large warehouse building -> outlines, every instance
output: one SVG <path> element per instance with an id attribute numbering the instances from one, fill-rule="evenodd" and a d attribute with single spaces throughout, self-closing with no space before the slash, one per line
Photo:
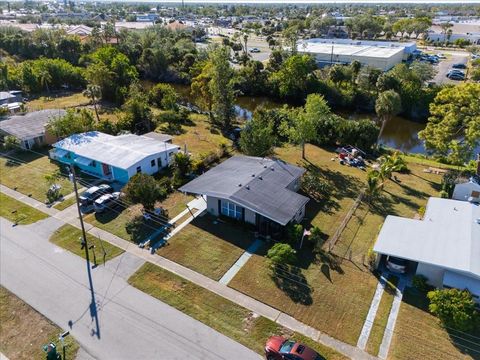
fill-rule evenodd
<path id="1" fill-rule="evenodd" d="M 345 64 L 350 63 L 355 60 L 359 61 L 363 65 L 371 66 L 386 71 L 409 57 L 416 49 L 416 43 L 410 43 L 374 41 L 343 39 L 325 39 L 317 38 L 303 41 L 299 43 L 297 48 L 298 52 L 312 54 L 316 59 L 317 63 L 321 66 L 338 63 Z"/>

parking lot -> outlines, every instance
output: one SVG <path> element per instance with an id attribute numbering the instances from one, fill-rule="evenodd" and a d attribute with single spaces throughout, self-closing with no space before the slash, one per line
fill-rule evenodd
<path id="1" fill-rule="evenodd" d="M 447 59 L 441 60 L 435 67 L 438 71 L 433 81 L 438 84 L 449 83 L 458 83 L 458 81 L 449 79 L 446 75 L 447 75 L 448 71 L 452 69 L 452 65 L 457 63 L 461 63 L 466 64 L 468 60 L 468 55 L 457 52 L 453 53 L 444 53 L 447 55 Z"/>

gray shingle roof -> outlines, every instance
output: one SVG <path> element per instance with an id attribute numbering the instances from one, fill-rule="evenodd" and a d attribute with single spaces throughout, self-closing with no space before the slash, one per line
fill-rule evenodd
<path id="1" fill-rule="evenodd" d="M 304 173 L 305 169 L 277 160 L 263 158 L 243 156 L 234 156 L 178 189 L 184 192 L 204 195 L 228 199 L 244 207 L 254 211 L 282 225 L 286 225 L 310 199 L 288 189 L 287 186 L 297 179 Z"/>
<path id="2" fill-rule="evenodd" d="M 50 109 L 48 110 L 44 110 L 32 112 L 22 115 L 17 115 L 11 116 L 4 120 L 0 121 L 0 130 L 19 139 L 29 139 L 43 135 L 45 132 L 45 126 L 50 119 L 56 117 L 65 115 L 66 111 L 61 109 Z"/>

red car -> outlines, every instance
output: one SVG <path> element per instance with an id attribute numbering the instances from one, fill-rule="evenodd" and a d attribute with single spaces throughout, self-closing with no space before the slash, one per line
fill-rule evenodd
<path id="1" fill-rule="evenodd" d="M 273 336 L 268 339 L 265 348 L 265 355 L 268 360 L 326 360 L 312 349 L 302 344 L 285 338 L 280 336 Z"/>

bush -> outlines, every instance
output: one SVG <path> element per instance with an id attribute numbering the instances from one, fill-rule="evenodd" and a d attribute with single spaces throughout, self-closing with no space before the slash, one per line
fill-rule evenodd
<path id="1" fill-rule="evenodd" d="M 159 83 L 154 86 L 148 93 L 148 98 L 150 103 L 162 109 L 169 110 L 174 110 L 174 111 L 178 110 L 178 105 L 179 97 L 175 90 L 171 85 Z"/>
<path id="2" fill-rule="evenodd" d="M 291 223 L 287 225 L 286 229 L 287 237 L 289 242 L 294 243 L 298 242 L 301 238 L 303 234 L 303 226 L 299 224 L 295 224 Z"/>
<path id="3" fill-rule="evenodd" d="M 447 191 L 443 190 L 439 193 L 440 198 L 448 199 L 449 197 L 449 195 Z"/>
<path id="4" fill-rule="evenodd" d="M 281 243 L 277 243 L 271 247 L 267 254 L 267 258 L 269 258 L 273 264 L 290 264 L 296 262 L 296 252 L 289 244 Z"/>
<path id="5" fill-rule="evenodd" d="M 428 289 L 427 279 L 425 276 L 421 275 L 414 275 L 412 279 L 412 285 L 418 290 L 422 292 L 426 292 Z"/>
<path id="6" fill-rule="evenodd" d="M 7 151 L 16 149 L 20 147 L 20 142 L 16 137 L 9 135 L 5 137 L 4 140 L 3 146 L 6 151 L 7 149 Z"/>
<path id="7" fill-rule="evenodd" d="M 367 264 L 368 266 L 371 271 L 374 271 L 376 267 L 376 262 L 377 256 L 375 252 L 374 253 L 373 248 L 369 248 L 367 254 Z"/>
<path id="8" fill-rule="evenodd" d="M 421 218 L 423 218 L 426 210 L 425 206 L 420 206 L 418 210 L 418 214 L 419 214 Z"/>
<path id="9" fill-rule="evenodd" d="M 441 289 L 428 292 L 427 296 L 430 301 L 429 310 L 440 319 L 445 326 L 466 332 L 473 330 L 477 324 L 479 315 L 477 310 L 475 308 L 475 303 L 471 293 L 467 290 L 460 290 L 454 288 L 450 289 Z"/>
<path id="10" fill-rule="evenodd" d="M 132 177 L 124 188 L 124 192 L 129 202 L 142 204 L 145 210 L 153 210 L 156 201 L 163 200 L 167 195 L 168 191 L 165 187 L 160 185 L 151 175 L 140 173 Z"/>

